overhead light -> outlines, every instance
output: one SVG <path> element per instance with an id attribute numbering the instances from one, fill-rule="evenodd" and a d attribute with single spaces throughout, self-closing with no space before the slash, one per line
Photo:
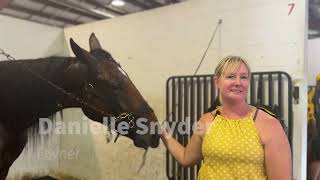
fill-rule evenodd
<path id="1" fill-rule="evenodd" d="M 125 5 L 125 2 L 122 0 L 114 0 L 110 3 L 114 6 L 121 6 Z"/>
<path id="2" fill-rule="evenodd" d="M 97 9 L 90 9 L 91 11 L 104 16 L 111 18 L 115 17 L 115 15 L 111 14 L 101 10 Z"/>

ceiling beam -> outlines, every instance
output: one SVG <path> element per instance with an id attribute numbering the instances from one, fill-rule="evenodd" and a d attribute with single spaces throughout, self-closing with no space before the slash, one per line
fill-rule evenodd
<path id="1" fill-rule="evenodd" d="M 152 4 L 153 7 L 159 7 L 164 5 L 154 0 L 150 0 L 148 1 L 151 5 Z"/>
<path id="2" fill-rule="evenodd" d="M 64 26 L 65 25 L 61 25 L 53 24 L 48 22 L 44 22 L 37 20 L 31 19 L 33 20 L 27 19 L 29 18 L 24 18 L 19 16 L 8 13 L 7 13 L 0 11 L 0 14 L 12 17 L 23 20 L 26 20 L 38 23 L 47 25 L 52 26 L 60 27 L 63 28 Z"/>
<path id="3" fill-rule="evenodd" d="M 106 19 L 106 17 L 95 13 L 92 13 L 88 11 L 72 6 L 59 2 L 50 0 L 30 0 L 34 2 L 43 4 L 57 9 L 67 10 L 69 12 L 83 16 L 91 18 L 95 20 L 99 20 Z"/>
<path id="4" fill-rule="evenodd" d="M 178 0 L 166 0 L 169 1 L 172 3 L 177 3 L 181 1 Z"/>
<path id="5" fill-rule="evenodd" d="M 85 2 L 94 6 L 98 7 L 102 9 L 104 9 L 113 13 L 117 15 L 125 15 L 126 13 L 115 10 L 108 7 L 106 7 L 106 5 L 100 2 L 93 0 L 86 0 Z"/>
<path id="6" fill-rule="evenodd" d="M 125 0 L 126 3 L 129 3 L 135 6 L 140 7 L 143 9 L 151 9 L 151 7 L 147 5 L 146 4 L 141 2 L 137 0 Z"/>
<path id="7" fill-rule="evenodd" d="M 64 17 L 56 16 L 52 14 L 47 13 L 34 10 L 30 9 L 17 5 L 14 5 L 12 4 L 8 7 L 7 8 L 9 9 L 26 13 L 33 15 L 35 15 L 49 19 L 53 19 L 54 20 L 63 22 L 69 24 L 78 25 L 76 24 L 81 24 L 82 22 L 65 18 Z"/>

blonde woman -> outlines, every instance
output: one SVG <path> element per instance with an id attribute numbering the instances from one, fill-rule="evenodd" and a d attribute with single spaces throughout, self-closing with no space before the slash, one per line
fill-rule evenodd
<path id="1" fill-rule="evenodd" d="M 220 61 L 215 71 L 214 83 L 219 90 L 219 96 L 221 104 L 217 109 L 209 113 L 204 114 L 200 119 L 197 127 L 186 147 L 184 147 L 175 140 L 167 131 L 163 130 L 161 136 L 163 142 L 168 150 L 175 158 L 178 162 L 184 166 L 190 166 L 195 164 L 204 159 L 204 161 L 198 174 L 198 180 L 243 179 L 292 180 L 292 164 L 290 147 L 285 133 L 279 121 L 267 113 L 247 104 L 246 100 L 250 79 L 250 68 L 247 62 L 243 58 L 236 56 L 228 56 Z"/>

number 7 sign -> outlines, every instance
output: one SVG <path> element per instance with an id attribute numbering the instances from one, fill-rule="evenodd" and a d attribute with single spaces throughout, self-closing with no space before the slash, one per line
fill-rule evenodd
<path id="1" fill-rule="evenodd" d="M 288 5 L 289 9 L 288 14 L 289 16 L 291 14 L 295 6 L 295 3 L 289 3 Z"/>

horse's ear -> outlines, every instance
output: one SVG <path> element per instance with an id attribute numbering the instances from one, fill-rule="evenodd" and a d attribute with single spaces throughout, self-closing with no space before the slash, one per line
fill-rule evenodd
<path id="1" fill-rule="evenodd" d="M 99 41 L 96 37 L 94 33 L 93 32 L 90 36 L 89 41 L 90 51 L 92 51 L 98 49 L 102 49 L 101 45 L 100 45 Z"/>
<path id="2" fill-rule="evenodd" d="M 70 45 L 72 50 L 76 57 L 76 59 L 81 61 L 85 63 L 90 62 L 90 59 L 94 59 L 94 58 L 90 53 L 83 49 L 78 45 L 76 44 L 72 38 L 70 38 Z"/>

